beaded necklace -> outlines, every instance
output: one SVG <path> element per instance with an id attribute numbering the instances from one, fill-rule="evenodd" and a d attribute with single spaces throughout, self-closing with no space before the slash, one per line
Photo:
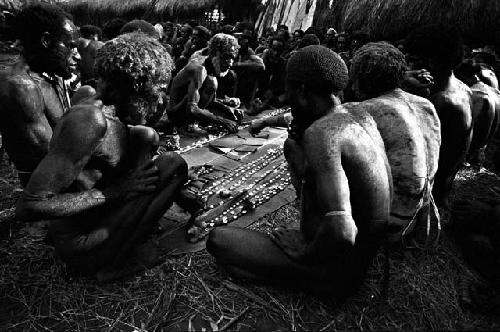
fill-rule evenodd
<path id="1" fill-rule="evenodd" d="M 283 148 L 276 148 L 274 149 L 269 149 L 266 154 L 247 164 L 240 166 L 232 172 L 212 182 L 199 192 L 197 194 L 202 201 L 206 202 L 215 195 L 221 197 L 226 188 L 233 192 L 238 192 L 233 196 L 229 195 L 217 203 L 208 205 L 201 216 L 220 211 L 217 215 L 200 225 L 193 225 L 187 233 L 191 236 L 190 241 L 195 242 L 201 240 L 215 227 L 227 224 L 254 210 L 288 187 L 290 183 L 290 177 L 287 169 L 287 165 L 286 161 L 280 158 L 283 154 Z M 259 176 L 252 176 L 260 172 Z"/>

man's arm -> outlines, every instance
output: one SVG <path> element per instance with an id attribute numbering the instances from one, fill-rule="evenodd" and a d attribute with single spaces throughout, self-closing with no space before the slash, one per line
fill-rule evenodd
<path id="1" fill-rule="evenodd" d="M 198 106 L 200 100 L 200 96 L 199 92 L 207 76 L 206 69 L 202 66 L 195 64 L 188 64 L 181 72 L 185 70 L 182 74 L 189 78 L 189 83 L 187 95 L 187 102 L 188 112 L 196 118 L 201 120 L 226 126 L 231 131 L 236 131 L 237 128 L 234 122 L 215 115 L 209 111 Z"/>
<path id="2" fill-rule="evenodd" d="M 16 77 L 8 80 L 5 85 L 1 87 L 1 99 L 7 101 L 5 110 L 9 110 L 9 118 L 13 119 L 13 125 L 21 129 L 25 138 L 41 157 L 48 151 L 50 140 L 52 136 L 52 129 L 44 113 L 44 100 L 41 92 L 38 86 L 27 77 Z"/>
<path id="3" fill-rule="evenodd" d="M 321 212 L 329 215 L 324 216 L 313 240 L 308 246 L 306 253 L 310 258 L 329 256 L 336 253 L 348 250 L 354 246 L 358 230 L 353 218 L 351 209 L 349 184 L 341 162 L 342 157 L 339 141 L 341 137 L 337 134 L 337 139 L 333 140 L 324 133 L 325 129 L 319 129 L 313 133 L 308 129 L 304 138 L 304 149 L 316 191 L 316 195 Z"/>
<path id="4" fill-rule="evenodd" d="M 101 111 L 93 106 L 76 106 L 61 121 L 56 130 L 49 152 L 34 171 L 26 187 L 25 192 L 17 204 L 16 215 L 22 220 L 38 220 L 42 218 L 55 218 L 73 215 L 105 203 L 105 195 L 97 189 L 75 193 L 61 193 L 71 185 L 86 165 L 94 150 L 102 140 L 106 131 L 106 121 Z"/>
<path id="5" fill-rule="evenodd" d="M 370 144 L 371 140 L 361 128 L 353 129 L 346 129 L 350 124 L 343 124 L 340 119 L 337 133 L 331 133 L 331 129 L 319 128 L 316 124 L 307 130 L 304 139 L 304 149 L 316 189 L 316 194 L 319 209 L 324 215 L 314 238 L 306 247 L 306 256 L 313 261 L 324 260 L 350 252 L 356 244 L 359 225 L 354 220 L 351 204 L 354 200 L 363 201 L 366 211 L 354 211 L 355 215 L 365 214 L 367 218 L 380 219 L 388 218 L 390 206 L 390 181 L 382 158 L 378 155 L 377 148 Z M 364 197 L 351 197 L 351 188 L 356 188 L 356 194 Z"/>

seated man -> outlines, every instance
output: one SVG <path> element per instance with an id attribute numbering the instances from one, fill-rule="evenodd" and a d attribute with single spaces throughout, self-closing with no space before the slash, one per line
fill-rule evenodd
<path id="1" fill-rule="evenodd" d="M 253 36 L 252 32 L 248 29 L 244 29 L 243 32 L 234 33 L 238 40 L 239 46 L 240 46 L 236 61 L 233 65 L 233 69 L 237 74 L 238 79 L 236 95 L 241 99 L 243 103 L 248 104 L 255 92 L 258 77 L 265 68 L 262 58 L 256 55 L 254 51 L 250 46 Z"/>
<path id="2" fill-rule="evenodd" d="M 341 104 L 337 96 L 346 85 L 348 78 L 346 65 L 336 53 L 322 46 L 309 46 L 295 53 L 289 60 L 287 80 L 289 98 L 295 123 L 293 132 L 285 144 L 285 156 L 288 162 L 293 184 L 302 203 L 300 230 L 280 229 L 269 235 L 256 231 L 231 227 L 218 227 L 209 234 L 207 249 L 223 267 L 236 276 L 280 283 L 284 282 L 330 295 L 346 296 L 359 286 L 384 236 L 389 216 L 391 197 L 391 176 L 382 140 L 370 115 L 353 117 Z"/>
<path id="3" fill-rule="evenodd" d="M 210 39 L 210 31 L 202 26 L 196 26 L 193 30 L 191 37 L 185 44 L 184 50 L 180 56 L 175 63 L 175 69 L 174 74 L 178 73 L 189 61 L 190 58 L 195 52 L 206 48 Z"/>
<path id="4" fill-rule="evenodd" d="M 434 106 L 426 99 L 402 91 L 399 87 L 404 77 L 406 70 L 406 63 L 404 55 L 395 47 L 384 42 L 366 44 L 354 54 L 350 70 L 350 76 L 353 90 L 361 102 L 343 105 L 353 113 L 360 111 L 367 112 L 372 116 L 383 139 L 393 178 L 394 190 L 389 227 L 390 227 L 390 241 L 400 240 L 404 229 L 410 224 L 422 200 L 428 203 L 420 206 L 420 210 L 427 209 L 434 179 L 438 167 L 439 149 L 441 140 L 440 122 Z"/>
<path id="5" fill-rule="evenodd" d="M 161 88 L 169 83 L 172 61 L 159 42 L 140 33 L 122 35 L 108 42 L 99 50 L 96 62 L 96 72 L 98 79 L 98 92 L 102 100 L 89 100 L 74 107 L 64 116 L 55 128 L 49 151 L 35 170 L 17 206 L 16 215 L 20 220 L 31 221 L 50 218 L 49 232 L 57 253 L 68 265 L 85 274 L 97 276 L 101 280 L 120 276 L 121 268 L 131 266 L 124 263 L 140 243 L 144 242 L 153 230 L 161 217 L 170 206 L 187 178 L 187 165 L 179 155 L 172 153 L 161 155 L 153 162 L 152 158 L 160 139 L 154 130 L 145 126 L 156 121 L 164 112 L 165 106 L 161 101 Z M 103 108 L 102 104 L 115 107 Z"/>
<path id="6" fill-rule="evenodd" d="M 454 70 L 456 77 L 466 84 L 471 88 L 473 99 L 472 117 L 473 119 L 473 134 L 469 154 L 469 160 L 481 168 L 485 160 L 485 151 L 488 144 L 496 133 L 500 118 L 500 91 L 492 87 L 481 81 L 479 77 L 481 73 L 481 67 L 472 60 L 465 60 Z"/>
<path id="7" fill-rule="evenodd" d="M 427 69 L 433 79 L 433 84 L 429 86 L 430 92 L 429 100 L 433 103 L 441 122 L 441 144 L 438 169 L 435 177 L 434 196 L 438 204 L 448 207 L 448 197 L 452 187 L 453 181 L 467 154 L 472 136 L 472 93 L 469 87 L 456 78 L 453 73 L 453 69 L 461 62 L 463 49 L 460 37 L 455 33 L 443 27 L 437 26 L 427 26 L 415 30 L 408 36 L 405 47 L 409 53 L 409 63 L 412 70 Z"/>
<path id="8" fill-rule="evenodd" d="M 285 85 L 285 76 L 287 60 L 284 58 L 285 54 L 285 48 L 286 44 L 284 40 L 278 37 L 274 37 L 268 49 L 262 54 L 265 69 L 262 73 L 258 83 L 258 87 L 257 98 L 252 102 L 252 106 L 249 114 L 253 115 L 261 112 L 273 106 L 282 106 L 286 100 Z"/>
<path id="9" fill-rule="evenodd" d="M 81 56 L 80 71 L 80 80 L 83 85 L 89 85 L 95 87 L 95 83 L 94 66 L 97 50 L 103 46 L 103 42 L 100 41 L 102 32 L 98 27 L 90 25 L 80 27 L 80 31 L 81 37 L 79 41 L 78 50 Z"/>
<path id="10" fill-rule="evenodd" d="M 221 81 L 228 73 L 232 65 L 238 49 L 238 44 L 236 39 L 232 36 L 224 34 L 218 34 L 211 38 L 207 52 L 208 56 L 201 58 L 197 57 L 188 63 L 175 77 L 172 82 L 170 97 L 170 104 L 168 115 L 175 125 L 181 126 L 198 121 L 207 124 L 216 124 L 231 132 L 237 132 L 237 127 L 236 122 L 237 118 L 232 109 L 228 108 L 221 108 L 225 114 L 217 115 L 206 109 L 215 99 Z"/>
<path id="11" fill-rule="evenodd" d="M 26 185 L 31 174 L 48 151 L 53 129 L 58 121 L 70 107 L 69 89 L 64 80 L 69 79 L 76 70 L 80 57 L 76 49 L 78 38 L 78 30 L 68 18 L 66 13 L 56 6 L 45 4 L 40 4 L 24 8 L 18 15 L 16 32 L 23 47 L 22 59 L 11 68 L 0 74 L 0 100 L 2 107 L 0 114 L 0 131 L 6 151 L 17 169 L 22 187 Z"/>

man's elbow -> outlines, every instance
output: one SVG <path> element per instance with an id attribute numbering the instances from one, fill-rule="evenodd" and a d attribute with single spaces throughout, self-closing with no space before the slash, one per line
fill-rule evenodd
<path id="1" fill-rule="evenodd" d="M 350 222 L 347 220 L 340 220 L 332 225 L 334 227 L 333 232 L 335 237 L 335 241 L 340 247 L 348 249 L 352 248 L 355 246 L 358 233 L 358 229 L 354 222 Z"/>

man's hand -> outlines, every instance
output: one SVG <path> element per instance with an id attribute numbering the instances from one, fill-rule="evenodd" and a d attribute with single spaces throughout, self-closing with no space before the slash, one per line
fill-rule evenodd
<path id="1" fill-rule="evenodd" d="M 416 87 L 420 89 L 428 88 L 434 84 L 434 79 L 430 73 L 430 72 L 425 69 L 421 69 L 419 70 L 411 70 L 406 72 L 405 75 L 405 81 Z"/>
<path id="2" fill-rule="evenodd" d="M 252 135 L 256 135 L 257 134 L 264 128 L 265 128 L 265 124 L 263 119 L 255 119 L 257 120 L 252 120 L 250 125 L 249 127 L 249 131 Z"/>
<path id="3" fill-rule="evenodd" d="M 88 99 L 95 99 L 96 95 L 96 90 L 92 87 L 88 85 L 83 85 L 85 86 L 82 86 L 76 91 L 71 99 L 71 104 L 74 105 L 79 104 L 86 101 Z"/>
<path id="4" fill-rule="evenodd" d="M 277 246 L 281 248 L 285 254 L 295 261 L 300 261 L 304 260 L 306 253 L 306 249 L 307 245 L 305 239 L 300 231 L 291 229 L 280 228 L 273 231 L 270 235 L 272 240 Z"/>
<path id="5" fill-rule="evenodd" d="M 243 120 L 244 113 L 241 109 L 233 108 L 234 107 L 229 107 L 230 112 L 232 115 L 232 120 L 236 121 L 237 122 L 241 122 L 242 118 Z"/>
<path id="6" fill-rule="evenodd" d="M 238 131 L 238 127 L 235 121 L 233 121 L 223 118 L 218 118 L 217 123 L 218 124 L 229 132 L 231 133 L 235 133 Z"/>
<path id="7" fill-rule="evenodd" d="M 267 106 L 267 104 L 259 99 L 258 97 L 251 102 L 250 108 L 247 112 L 247 114 L 251 115 L 255 115 L 263 111 Z"/>
<path id="8" fill-rule="evenodd" d="M 105 197 L 112 200 L 119 200 L 128 201 L 144 194 L 148 194 L 157 191 L 157 184 L 159 180 L 159 171 L 153 161 L 150 161 L 142 166 L 128 173 L 124 179 L 108 188 L 104 192 Z"/>
<path id="9" fill-rule="evenodd" d="M 241 106 L 241 102 L 239 98 L 237 98 L 225 97 L 222 101 L 222 103 L 230 107 L 238 108 Z"/>

